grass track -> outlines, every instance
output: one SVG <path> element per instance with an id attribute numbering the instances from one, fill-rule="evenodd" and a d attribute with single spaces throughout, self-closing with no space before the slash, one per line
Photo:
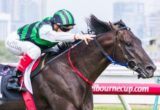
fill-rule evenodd
<path id="1" fill-rule="evenodd" d="M 123 106 L 120 104 L 95 104 L 94 106 L 94 110 L 124 110 Z M 153 106 L 151 105 L 131 105 L 132 110 L 152 110 Z"/>

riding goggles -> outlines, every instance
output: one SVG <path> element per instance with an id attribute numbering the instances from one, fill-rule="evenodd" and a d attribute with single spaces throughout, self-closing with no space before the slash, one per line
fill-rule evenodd
<path id="1" fill-rule="evenodd" d="M 73 26 L 59 26 L 60 29 L 64 32 L 71 31 L 69 30 L 73 29 Z"/>

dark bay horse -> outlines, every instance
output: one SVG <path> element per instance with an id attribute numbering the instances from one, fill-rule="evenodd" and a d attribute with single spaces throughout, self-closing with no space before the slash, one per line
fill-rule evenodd
<path id="1" fill-rule="evenodd" d="M 89 45 L 87 45 L 81 41 L 79 42 L 71 48 L 67 50 L 57 57 L 58 58 L 51 59 L 46 63 L 44 68 L 39 72 L 39 74 L 32 79 L 33 93 L 34 99 L 38 110 L 93 110 L 92 83 L 96 81 L 96 80 L 108 65 L 112 63 L 121 65 L 131 69 L 138 73 L 138 77 L 145 78 L 149 78 L 153 77 L 156 67 L 151 60 L 142 47 L 141 42 L 122 21 L 113 24 L 111 23 L 104 22 L 98 19 L 92 15 L 89 20 L 89 25 L 91 30 L 97 35 L 95 39 L 89 42 Z M 0 110 L 24 110 L 24 104 L 22 100 L 17 102 L 1 102 Z"/>

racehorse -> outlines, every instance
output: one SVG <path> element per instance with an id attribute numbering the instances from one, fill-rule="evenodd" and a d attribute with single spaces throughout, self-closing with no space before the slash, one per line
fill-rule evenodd
<path id="1" fill-rule="evenodd" d="M 153 77 L 156 67 L 151 60 L 142 47 L 142 43 L 121 20 L 115 23 L 105 22 L 100 20 L 93 15 L 92 14 L 88 21 L 88 25 L 92 31 L 96 36 L 94 40 L 90 41 L 87 46 L 83 41 L 80 41 L 59 55 L 54 58 L 53 59 L 51 55 L 45 63 L 45 65 L 39 72 L 36 76 L 32 78 L 33 94 L 34 100 L 38 110 L 93 110 L 93 102 L 92 85 L 108 65 L 109 66 L 111 63 L 121 65 L 130 69 L 137 72 L 139 78 L 149 78 Z M 24 110 L 25 108 L 24 104 L 22 100 L 14 102 L 15 101 L 6 101 L 4 102 L 0 101 L 1 107 L 0 105 L 0 110 Z"/>

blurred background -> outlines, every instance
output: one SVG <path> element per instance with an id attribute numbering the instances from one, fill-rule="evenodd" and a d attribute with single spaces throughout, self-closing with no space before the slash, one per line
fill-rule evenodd
<path id="1" fill-rule="evenodd" d="M 20 27 L 26 24 L 31 23 L 38 20 L 41 20 L 46 17 L 51 16 L 58 10 L 62 9 L 66 9 L 72 12 L 75 18 L 76 24 L 75 29 L 71 32 L 75 33 L 83 31 L 87 31 L 87 26 L 85 20 L 92 14 L 93 14 L 102 20 L 108 22 L 108 21 L 115 22 L 121 19 L 125 22 L 127 26 L 129 26 L 135 35 L 142 40 L 143 46 L 147 52 L 154 62 L 158 65 L 160 62 L 160 8 L 160 4 L 159 0 L 0 0 L 0 62 L 15 62 L 19 59 L 13 55 L 6 50 L 4 46 L 4 42 L 7 36 L 12 32 L 16 31 Z M 101 78 L 99 78 L 97 82 L 138 82 L 149 83 L 147 82 L 155 83 L 157 77 L 152 79 L 142 80 L 143 79 L 138 80 L 137 77 L 134 77 L 133 73 L 120 67 L 114 67 L 110 66 L 109 73 L 106 69 Z M 153 105 L 154 101 L 154 97 L 148 96 L 126 96 L 126 100 L 130 103 L 149 104 Z M 115 96 L 101 97 L 94 96 L 95 102 L 98 103 L 120 103 Z M 107 76 L 108 73 L 118 74 L 124 74 L 124 77 L 120 79 L 119 76 L 115 77 L 111 76 Z M 144 110 L 149 110 L 149 108 L 144 108 Z M 129 76 L 125 76 L 125 75 L 129 73 Z M 157 69 L 157 74 L 159 75 L 158 70 Z M 139 97 L 141 97 L 140 99 L 139 101 Z"/>
<path id="2" fill-rule="evenodd" d="M 77 24 L 73 32 L 79 32 L 87 30 L 87 26 L 85 20 L 87 18 L 92 14 L 96 15 L 99 19 L 106 21 L 110 21 L 114 22 L 119 20 L 122 19 L 143 42 L 144 47 L 146 48 L 151 56 L 155 61 L 159 60 L 160 53 L 157 50 L 159 44 L 160 28 L 160 2 L 157 0 L 112 0 L 108 1 L 104 0 L 93 0 L 95 1 L 89 0 L 79 0 L 81 1 L 76 0 L 72 1 L 68 0 L 17 0 L 0 0 L 0 41 L 3 42 L 8 35 L 9 34 L 25 24 L 31 23 L 38 20 L 42 20 L 44 18 L 48 16 L 52 16 L 57 10 L 62 9 L 66 9 L 70 10 L 73 14 L 76 20 L 76 24 Z M 7 55 L 7 60 L 6 60 L 2 58 L 0 61 L 5 61 L 10 60 Z M 14 61 L 16 59 L 10 59 Z"/>
<path id="3" fill-rule="evenodd" d="M 160 4 L 159 0 L 112 0 L 108 1 L 104 0 L 81 0 L 79 1 L 71 0 L 20 0 L 0 0 L 0 39 L 2 42 L 5 40 L 9 33 L 15 31 L 20 27 L 26 24 L 31 23 L 38 20 L 42 20 L 44 18 L 48 16 L 52 16 L 57 10 L 61 9 L 65 9 L 70 10 L 73 14 L 76 20 L 76 24 L 77 24 L 73 32 L 79 32 L 87 30 L 87 26 L 85 20 L 87 18 L 92 14 L 96 15 L 99 19 L 106 21 L 110 21 L 114 22 L 119 20 L 122 19 L 143 42 L 144 47 L 148 50 L 148 52 L 151 56 L 156 61 L 160 59 L 160 55 L 158 51 L 157 50 L 159 47 L 160 25 Z M 1 59 L 0 61 L 6 61 L 5 59 Z M 7 60 L 11 60 L 9 59 L 7 58 Z"/>

